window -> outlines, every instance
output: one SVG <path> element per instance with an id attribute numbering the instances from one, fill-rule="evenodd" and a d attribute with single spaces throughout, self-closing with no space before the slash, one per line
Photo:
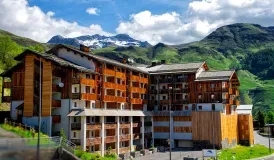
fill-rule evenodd
<path id="1" fill-rule="evenodd" d="M 167 106 L 163 106 L 163 109 L 161 110 L 167 110 Z"/>
<path id="2" fill-rule="evenodd" d="M 92 109 L 95 109 L 95 103 L 92 103 Z"/>
<path id="3" fill-rule="evenodd" d="M 121 79 L 119 78 L 117 78 L 117 84 L 121 84 Z"/>
<path id="4" fill-rule="evenodd" d="M 91 117 L 91 123 L 94 123 L 95 121 L 95 117 Z"/>
<path id="5" fill-rule="evenodd" d="M 185 95 L 184 99 L 188 99 L 188 95 Z"/>
<path id="6" fill-rule="evenodd" d="M 91 137 L 94 137 L 94 131 L 91 131 Z"/>
<path id="7" fill-rule="evenodd" d="M 77 93 L 77 87 L 74 87 L 74 93 Z"/>
<path id="8" fill-rule="evenodd" d="M 188 106 L 185 106 L 185 110 L 188 110 Z"/>
<path id="9" fill-rule="evenodd" d="M 202 106 L 198 106 L 199 110 L 202 110 Z"/>
<path id="10" fill-rule="evenodd" d="M 166 100 L 166 96 L 161 97 L 164 99 L 162 100 Z"/>
<path id="11" fill-rule="evenodd" d="M 154 96 L 151 96 L 151 100 L 154 100 Z"/>
<path id="12" fill-rule="evenodd" d="M 74 107 L 77 107 L 77 102 L 74 102 Z"/>
<path id="13" fill-rule="evenodd" d="M 73 132 L 73 137 L 76 138 L 76 132 Z"/>
<path id="14" fill-rule="evenodd" d="M 151 90 L 154 90 L 156 88 L 153 86 L 151 86 Z"/>
<path id="15" fill-rule="evenodd" d="M 86 101 L 86 108 L 90 108 L 90 101 Z"/>
<path id="16" fill-rule="evenodd" d="M 162 89 L 166 89 L 166 86 L 162 86 Z"/>
<path id="17" fill-rule="evenodd" d="M 215 111 L 215 104 L 212 104 L 212 111 Z"/>
<path id="18" fill-rule="evenodd" d="M 125 108 L 124 109 L 124 104 L 121 104 L 121 109 L 124 110 Z"/>
<path id="19" fill-rule="evenodd" d="M 215 86 L 215 84 L 211 84 L 211 88 L 214 88 Z"/>
<path id="20" fill-rule="evenodd" d="M 89 79 L 90 79 L 90 74 L 86 74 L 86 78 Z"/>
<path id="21" fill-rule="evenodd" d="M 90 117 L 88 115 L 86 118 L 86 123 L 90 123 Z"/>
<path id="22" fill-rule="evenodd" d="M 144 88 L 144 84 L 142 82 L 141 84 L 141 88 Z"/>
<path id="23" fill-rule="evenodd" d="M 73 119 L 74 123 L 78 122 L 77 121 L 77 118 L 75 116 Z"/>
<path id="24" fill-rule="evenodd" d="M 124 117 L 121 117 L 121 122 L 124 122 Z"/>
<path id="25" fill-rule="evenodd" d="M 192 104 L 192 111 L 195 111 L 195 104 Z"/>
<path id="26" fill-rule="evenodd" d="M 91 93 L 91 91 L 90 86 L 86 86 L 86 93 Z"/>

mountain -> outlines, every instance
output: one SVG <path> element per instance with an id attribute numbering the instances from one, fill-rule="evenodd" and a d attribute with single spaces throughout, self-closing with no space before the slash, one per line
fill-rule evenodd
<path id="1" fill-rule="evenodd" d="M 115 36 L 110 37 L 97 35 L 87 36 L 82 36 L 75 38 L 66 38 L 59 36 L 54 36 L 49 42 L 61 43 L 79 47 L 79 41 L 89 44 L 94 41 L 90 47 L 99 48 L 92 50 L 92 53 L 117 60 L 124 58 L 132 58 L 136 63 L 149 64 L 153 61 L 159 61 L 163 59 L 170 63 L 176 63 L 195 62 L 206 61 L 210 68 L 221 70 L 224 69 L 236 69 L 241 84 L 240 89 L 240 99 L 242 104 L 254 104 L 253 112 L 260 110 L 266 112 L 270 110 L 274 110 L 274 38 L 274 27 L 265 27 L 255 24 L 243 24 L 239 23 L 221 27 L 217 29 L 203 39 L 199 41 L 186 44 L 176 45 L 168 45 L 161 43 L 154 46 L 146 45 L 142 47 L 131 45 L 117 46 L 123 42 L 129 44 L 133 44 L 137 41 L 124 34 L 120 34 Z M 5 70 L 15 63 L 11 59 L 25 48 L 30 48 L 35 50 L 42 51 L 50 48 L 52 44 L 41 44 L 32 40 L 14 35 L 4 31 L 0 31 L 0 70 Z M 2 49 L 7 43 L 11 46 L 7 51 Z"/>
<path id="2" fill-rule="evenodd" d="M 98 34 L 94 34 L 96 35 L 91 35 L 81 36 L 73 38 L 65 38 L 59 35 L 52 37 L 48 42 L 48 43 L 53 44 L 58 44 L 60 43 L 70 45 L 77 47 L 81 44 L 88 46 L 93 49 L 104 48 L 112 46 L 117 46 L 115 47 L 121 46 L 125 47 L 130 46 L 136 46 L 144 48 L 150 47 L 151 45 L 147 42 L 146 41 L 144 42 L 131 38 L 129 35 L 125 34 L 120 34 L 113 36 L 102 36 Z"/>

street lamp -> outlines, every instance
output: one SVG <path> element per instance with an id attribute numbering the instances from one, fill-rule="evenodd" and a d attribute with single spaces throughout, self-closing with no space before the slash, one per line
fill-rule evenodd
<path id="1" fill-rule="evenodd" d="M 36 159 L 39 160 L 40 158 L 40 138 L 41 122 L 41 99 L 42 101 L 41 96 L 42 92 L 41 91 L 42 87 L 41 89 L 42 76 L 42 72 L 41 74 L 42 70 L 41 57 L 40 58 L 39 73 L 40 74 L 39 77 L 39 110 L 38 125 L 38 135 L 37 148 Z"/>
<path id="2" fill-rule="evenodd" d="M 172 89 L 172 87 L 169 87 L 169 93 L 168 91 L 169 95 L 169 131 L 170 129 L 169 134 L 169 144 L 170 156 L 170 160 L 171 160 L 171 101 L 170 94 L 171 96 L 170 92 Z"/>

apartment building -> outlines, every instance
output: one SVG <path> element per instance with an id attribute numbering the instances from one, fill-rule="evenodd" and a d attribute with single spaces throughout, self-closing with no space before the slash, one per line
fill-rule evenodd
<path id="1" fill-rule="evenodd" d="M 122 58 L 120 62 L 92 54 L 87 47 L 81 45 L 79 49 L 63 45 L 57 45 L 45 53 L 38 53 L 30 50 L 26 50 L 15 58 L 19 64 L 1 74 L 3 78 L 2 93 L 2 102 L 9 102 L 11 106 L 11 118 L 33 126 L 38 126 L 39 107 L 41 103 L 41 113 L 42 117 L 41 128 L 42 132 L 52 136 L 56 135 L 63 128 L 68 138 L 74 143 L 91 152 L 98 152 L 103 155 L 109 149 L 118 154 L 125 153 L 135 150 L 157 145 L 166 145 L 171 133 L 171 147 L 207 147 L 214 144 L 221 147 L 229 147 L 243 141 L 253 144 L 252 132 L 248 130 L 250 136 L 240 137 L 238 133 L 238 116 L 235 111 L 239 103 L 238 99 L 239 93 L 238 88 L 240 84 L 235 71 L 208 71 L 207 63 L 167 64 L 163 61 L 159 64 L 153 63 L 149 66 L 138 67 L 129 65 Z M 241 128 L 244 133 L 246 127 Z"/>

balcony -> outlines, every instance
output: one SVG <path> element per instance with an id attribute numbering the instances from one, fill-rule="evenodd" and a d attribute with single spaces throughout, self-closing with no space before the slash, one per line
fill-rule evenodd
<path id="1" fill-rule="evenodd" d="M 140 122 L 133 122 L 133 127 L 141 127 L 142 125 L 142 123 Z"/>
<path id="2" fill-rule="evenodd" d="M 143 100 L 141 99 L 135 98 L 131 98 L 131 103 L 134 104 L 143 104 Z"/>
<path id="3" fill-rule="evenodd" d="M 87 138 L 86 141 L 87 146 L 94 145 L 98 145 L 102 143 L 102 138 L 100 137 L 95 137 L 93 138 Z"/>
<path id="4" fill-rule="evenodd" d="M 2 98 L 2 102 L 9 103 L 11 102 L 11 96 L 3 96 Z"/>
<path id="5" fill-rule="evenodd" d="M 179 83 L 188 81 L 187 80 L 187 78 L 175 78 L 174 81 L 174 83 Z"/>
<path id="6" fill-rule="evenodd" d="M 95 86 L 96 82 L 95 84 L 95 80 L 86 78 L 81 78 L 80 80 L 80 84 L 83 84 L 89 86 Z"/>
<path id="7" fill-rule="evenodd" d="M 140 139 L 142 137 L 141 133 L 134 133 L 133 136 L 134 141 L 136 139 Z"/>
<path id="8" fill-rule="evenodd" d="M 113 150 L 105 150 L 105 153 L 109 153 L 112 154 L 110 153 L 116 154 L 116 149 L 111 149 Z M 110 141 L 110 143 L 111 143 L 111 142 Z"/>
<path id="9" fill-rule="evenodd" d="M 180 99 L 182 100 L 174 100 L 174 102 L 172 103 L 179 104 L 188 104 L 188 100 L 182 99 L 184 100 Z"/>
<path id="10" fill-rule="evenodd" d="M 123 153 L 121 154 L 126 153 L 130 152 L 130 147 L 123 147 L 119 149 L 120 153 Z"/>
<path id="11" fill-rule="evenodd" d="M 106 95 L 103 96 L 103 101 L 108 102 L 116 102 L 116 96 Z"/>
<path id="12" fill-rule="evenodd" d="M 115 122 L 107 122 L 106 124 L 105 122 L 104 128 L 107 129 L 116 129 L 117 127 L 117 123 Z"/>
<path id="13" fill-rule="evenodd" d="M 167 89 L 161 89 L 159 93 L 162 94 L 168 94 L 169 92 L 169 90 Z"/>
<path id="14" fill-rule="evenodd" d="M 159 83 L 172 83 L 173 80 L 171 79 L 159 79 Z"/>
<path id="15" fill-rule="evenodd" d="M 52 108 L 61 108 L 61 100 L 52 100 Z"/>
<path id="16" fill-rule="evenodd" d="M 116 89 L 119 90 L 125 91 L 126 89 L 126 85 L 118 84 L 116 84 Z"/>
<path id="17" fill-rule="evenodd" d="M 105 139 L 105 143 L 112 143 L 117 141 L 117 140 L 116 136 L 106 136 Z"/>
<path id="18" fill-rule="evenodd" d="M 117 78 L 126 79 L 126 74 L 121 72 L 116 71 L 116 76 Z"/>
<path id="19" fill-rule="evenodd" d="M 121 128 L 130 128 L 130 123 L 128 122 L 121 122 L 120 127 Z"/>
<path id="20" fill-rule="evenodd" d="M 145 139 L 149 139 L 152 138 L 152 132 L 148 132 L 150 133 L 145 133 L 144 135 Z"/>
<path id="21" fill-rule="evenodd" d="M 81 123 L 71 123 L 71 130 L 81 130 Z"/>
<path id="22" fill-rule="evenodd" d="M 61 88 L 57 85 L 52 85 L 52 92 L 61 92 Z"/>
<path id="23" fill-rule="evenodd" d="M 96 94 L 86 93 L 82 93 L 81 95 L 81 99 L 86 100 L 97 100 L 97 95 Z"/>
<path id="24" fill-rule="evenodd" d="M 72 99 L 80 99 L 81 95 L 80 97 L 80 93 L 72 93 Z"/>
<path id="25" fill-rule="evenodd" d="M 103 70 L 103 74 L 106 75 L 111 76 L 115 76 L 115 71 L 111 69 L 105 68 Z"/>
<path id="26" fill-rule="evenodd" d="M 116 84 L 111 82 L 104 82 L 104 88 L 107 88 L 116 89 Z"/>
<path id="27" fill-rule="evenodd" d="M 157 94 L 157 90 L 149 90 L 149 94 Z"/>
<path id="28" fill-rule="evenodd" d="M 116 102 L 126 102 L 126 97 L 116 97 Z"/>
<path id="29" fill-rule="evenodd" d="M 120 135 L 120 141 L 129 141 L 130 139 L 130 134 L 126 134 L 124 135 Z"/>
<path id="30" fill-rule="evenodd" d="M 233 105 L 239 106 L 240 105 L 240 101 L 238 100 L 233 100 Z"/>
<path id="31" fill-rule="evenodd" d="M 130 87 L 130 91 L 133 93 L 141 93 L 145 94 L 146 92 L 146 88 L 132 87 Z"/>
<path id="32" fill-rule="evenodd" d="M 55 124 L 62 122 L 61 121 L 61 116 L 59 115 L 52 115 L 52 123 Z"/>
<path id="33" fill-rule="evenodd" d="M 135 75 L 131 75 L 130 78 L 131 81 L 140 81 L 140 77 Z"/>
<path id="34" fill-rule="evenodd" d="M 169 100 L 160 100 L 160 104 L 162 105 L 167 104 L 169 104 Z"/>
<path id="35" fill-rule="evenodd" d="M 81 140 L 79 139 L 71 139 L 70 141 L 75 144 L 78 145 L 82 144 L 81 143 Z"/>
<path id="36" fill-rule="evenodd" d="M 233 94 L 233 89 L 231 88 L 228 89 L 229 93 L 229 94 Z"/>
<path id="37" fill-rule="evenodd" d="M 11 88 L 11 82 L 4 82 L 3 84 L 3 88 Z"/>
<path id="38" fill-rule="evenodd" d="M 148 83 L 148 78 L 140 77 L 140 78 L 139 82 L 144 83 Z"/>
<path id="39" fill-rule="evenodd" d="M 80 84 L 80 78 L 72 78 L 72 84 Z"/>
<path id="40" fill-rule="evenodd" d="M 222 88 L 222 92 L 228 92 L 229 89 L 227 88 Z"/>
<path id="41" fill-rule="evenodd" d="M 86 130 L 98 130 L 102 129 L 102 127 L 101 123 L 95 123 L 91 124 L 87 124 L 86 126 Z"/>

